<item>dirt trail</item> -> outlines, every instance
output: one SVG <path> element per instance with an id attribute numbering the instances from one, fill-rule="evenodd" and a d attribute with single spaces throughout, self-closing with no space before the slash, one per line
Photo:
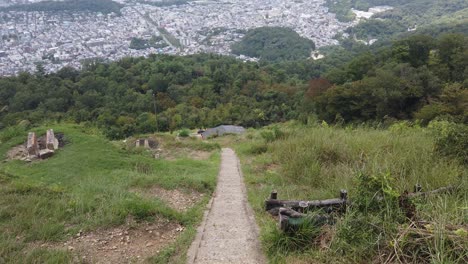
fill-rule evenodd
<path id="1" fill-rule="evenodd" d="M 247 201 L 246 192 L 238 159 L 233 150 L 229 149 L 223 149 L 221 167 L 218 178 L 217 188 L 200 227 L 199 227 L 197 236 L 188 253 L 188 263 L 215 263 L 219 264 L 224 263 L 243 263 L 241 264 L 266 263 L 265 258 L 262 253 L 258 239 L 258 231 L 252 211 Z"/>

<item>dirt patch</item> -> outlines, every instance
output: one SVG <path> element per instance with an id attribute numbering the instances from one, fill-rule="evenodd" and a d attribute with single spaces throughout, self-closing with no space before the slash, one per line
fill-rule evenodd
<path id="1" fill-rule="evenodd" d="M 7 153 L 7 160 L 25 160 L 28 155 L 27 150 L 25 144 L 21 144 L 10 149 Z"/>
<path id="2" fill-rule="evenodd" d="M 204 160 L 209 159 L 210 155 L 211 157 L 212 152 L 202 151 L 192 151 L 189 153 L 189 157 L 196 160 Z"/>
<path id="3" fill-rule="evenodd" d="M 54 245 L 42 244 L 40 247 L 63 249 L 70 251 L 75 252 L 75 262 L 93 263 L 140 263 L 145 261 L 145 259 L 158 254 L 160 250 L 176 240 L 179 233 L 184 230 L 184 227 L 176 223 L 171 222 L 165 219 L 158 219 L 153 222 L 136 223 L 132 221 L 128 221 L 125 225 L 109 229 L 99 230 L 87 233 L 80 232 L 74 237 L 68 241 L 60 245 Z"/>
<path id="4" fill-rule="evenodd" d="M 171 207 L 179 211 L 185 211 L 192 207 L 203 198 L 204 194 L 198 192 L 194 190 L 183 190 L 183 191 L 175 189 L 173 190 L 169 190 L 162 188 L 158 186 L 151 186 L 153 187 L 143 189 L 139 188 L 130 190 L 130 191 L 138 194 L 144 197 L 149 198 L 159 198 L 165 202 Z"/>
<path id="5" fill-rule="evenodd" d="M 207 160 L 211 156 L 212 152 L 187 149 L 181 148 L 176 148 L 178 149 L 167 150 L 163 150 L 165 149 L 160 150 L 157 156 L 154 157 L 161 158 L 167 160 L 176 160 L 182 158 L 187 158 L 197 160 Z"/>

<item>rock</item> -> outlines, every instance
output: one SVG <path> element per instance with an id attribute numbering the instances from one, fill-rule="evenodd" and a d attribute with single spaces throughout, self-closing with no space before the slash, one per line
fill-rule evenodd
<path id="1" fill-rule="evenodd" d="M 49 149 L 43 149 L 45 150 L 40 150 L 39 153 L 39 157 L 42 159 L 46 159 L 52 157 L 54 155 L 54 151 Z"/>

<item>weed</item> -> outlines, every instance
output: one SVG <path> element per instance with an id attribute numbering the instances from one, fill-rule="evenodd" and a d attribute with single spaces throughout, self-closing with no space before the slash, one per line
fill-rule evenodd
<path id="1" fill-rule="evenodd" d="M 438 201 L 431 198 L 414 201 L 418 218 L 435 223 L 442 223 L 446 226 L 458 226 L 467 224 L 466 212 L 467 202 L 466 190 L 467 168 L 449 156 L 443 157 L 435 146 L 439 140 L 437 134 L 429 133 L 433 128 L 426 129 L 410 123 L 396 124 L 390 130 L 377 129 L 366 126 L 333 127 L 325 123 L 321 125 L 302 125 L 287 123 L 278 127 L 287 135 L 274 140 L 268 140 L 261 134 L 264 130 L 269 132 L 267 138 L 272 136 L 272 127 L 264 129 L 234 145 L 241 159 L 248 190 L 249 198 L 261 227 L 262 241 L 272 262 L 282 263 L 311 258 L 319 263 L 328 262 L 341 263 L 385 262 L 396 249 L 401 262 L 428 263 L 432 261 L 438 263 L 464 263 L 460 248 L 466 248 L 459 238 L 455 239 L 445 231 L 441 232 L 442 236 L 434 236 L 429 239 L 421 237 L 415 240 L 413 235 L 402 236 L 401 230 L 410 224 L 399 208 L 398 196 L 405 191 L 411 191 L 416 183 L 421 183 L 426 191 L 449 185 L 464 186 L 458 194 L 446 194 L 448 209 L 442 210 Z M 264 213 L 263 201 L 272 190 L 277 190 L 281 199 L 306 200 L 325 199 L 336 197 L 339 189 L 347 189 L 352 203 L 345 216 L 337 221 L 329 247 L 323 251 L 312 245 L 296 251 L 281 250 L 296 243 L 278 231 L 274 220 Z M 462 151 L 458 146 L 453 145 L 455 149 Z M 252 151 L 258 147 L 262 151 Z M 397 261 L 397 255 L 392 260 Z"/>
<path id="2" fill-rule="evenodd" d="M 183 129 L 179 132 L 178 136 L 179 134 L 179 136 L 184 138 L 189 137 L 190 133 L 191 132 L 187 129 Z"/>

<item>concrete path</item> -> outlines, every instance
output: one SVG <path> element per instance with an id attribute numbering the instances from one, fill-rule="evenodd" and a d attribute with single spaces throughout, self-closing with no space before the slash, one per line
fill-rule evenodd
<path id="1" fill-rule="evenodd" d="M 222 157 L 221 166 L 218 178 L 217 188 L 205 214 L 204 220 L 198 230 L 197 236 L 190 248 L 188 254 L 188 264 L 199 263 L 203 264 L 212 263 L 220 264 L 222 263 L 257 264 L 266 263 L 265 258 L 262 253 L 258 239 L 258 228 L 256 225 L 253 213 L 247 201 L 246 191 L 241 172 L 239 161 L 233 150 L 229 149 L 222 149 Z"/>

